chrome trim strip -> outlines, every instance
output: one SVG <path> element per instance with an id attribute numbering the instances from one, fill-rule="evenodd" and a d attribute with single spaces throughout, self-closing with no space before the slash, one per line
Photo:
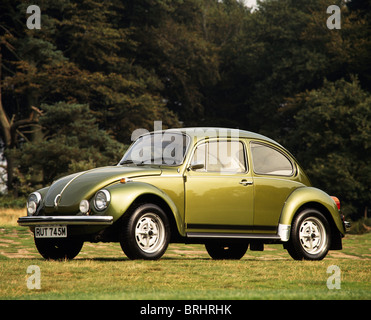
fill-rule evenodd
<path id="1" fill-rule="evenodd" d="M 87 172 L 88 171 L 84 171 L 79 173 L 68 182 L 66 184 L 58 195 L 55 197 L 54 202 L 54 207 L 57 208 L 61 200 L 62 195 L 66 188 L 75 180 L 79 177 Z"/>
<path id="2" fill-rule="evenodd" d="M 17 222 L 20 226 L 27 226 L 48 225 L 99 225 L 111 225 L 113 222 L 113 216 L 25 216 L 19 218 Z"/>
<path id="3" fill-rule="evenodd" d="M 274 240 L 278 240 L 282 239 L 278 235 L 274 234 L 245 234 L 235 233 L 237 234 L 229 233 L 211 233 L 193 232 L 189 232 L 188 234 L 187 232 L 187 237 L 192 238 L 221 238 L 242 239 L 261 239 Z"/>
<path id="4" fill-rule="evenodd" d="M 62 190 L 59 195 L 62 196 L 63 193 L 68 186 L 75 180 L 79 177 L 87 172 L 88 171 L 84 171 L 82 172 L 81 172 L 74 177 L 66 184 Z"/>
<path id="5" fill-rule="evenodd" d="M 234 225 L 214 224 L 187 224 L 186 226 L 188 230 L 193 229 L 202 229 L 217 230 L 215 229 L 222 230 L 245 230 L 250 233 L 254 230 L 263 231 L 275 231 L 277 230 L 277 226 L 271 226 L 251 225 Z"/>

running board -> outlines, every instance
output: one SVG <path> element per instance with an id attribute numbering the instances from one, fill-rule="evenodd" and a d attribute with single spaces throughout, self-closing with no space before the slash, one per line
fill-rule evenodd
<path id="1" fill-rule="evenodd" d="M 280 236 L 276 234 L 252 234 L 230 233 L 215 233 L 195 232 L 190 232 L 185 235 L 190 238 L 206 238 L 213 239 L 211 238 L 236 239 L 254 239 L 273 240 L 281 240 Z"/>

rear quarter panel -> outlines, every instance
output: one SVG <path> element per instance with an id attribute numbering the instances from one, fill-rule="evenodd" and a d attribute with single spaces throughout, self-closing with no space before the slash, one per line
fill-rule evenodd
<path id="1" fill-rule="evenodd" d="M 303 184 L 292 179 L 275 177 L 254 176 L 254 225 L 257 226 L 278 226 L 281 213 L 286 200 L 293 191 L 298 188 L 303 187 Z M 262 233 L 262 230 L 257 230 L 257 232 Z"/>

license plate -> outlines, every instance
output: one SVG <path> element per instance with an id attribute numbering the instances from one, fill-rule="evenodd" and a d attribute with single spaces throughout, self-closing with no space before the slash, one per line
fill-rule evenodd
<path id="1" fill-rule="evenodd" d="M 67 236 L 67 226 L 43 226 L 41 227 L 35 227 L 35 237 L 38 238 L 66 238 Z"/>

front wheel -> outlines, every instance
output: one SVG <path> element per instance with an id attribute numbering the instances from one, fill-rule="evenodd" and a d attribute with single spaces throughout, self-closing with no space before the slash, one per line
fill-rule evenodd
<path id="1" fill-rule="evenodd" d="M 168 219 L 163 210 L 158 206 L 154 204 L 143 204 L 136 208 L 123 219 L 123 223 L 120 234 L 120 245 L 126 255 L 131 259 L 136 259 L 157 260 L 164 254 L 168 246 L 170 239 L 170 227 Z"/>
<path id="2" fill-rule="evenodd" d="M 289 243 L 288 241 L 286 248 L 293 259 L 298 260 L 322 260 L 327 254 L 330 247 L 331 235 L 331 228 L 326 218 L 322 213 L 315 209 L 304 209 L 293 220 Z"/>

